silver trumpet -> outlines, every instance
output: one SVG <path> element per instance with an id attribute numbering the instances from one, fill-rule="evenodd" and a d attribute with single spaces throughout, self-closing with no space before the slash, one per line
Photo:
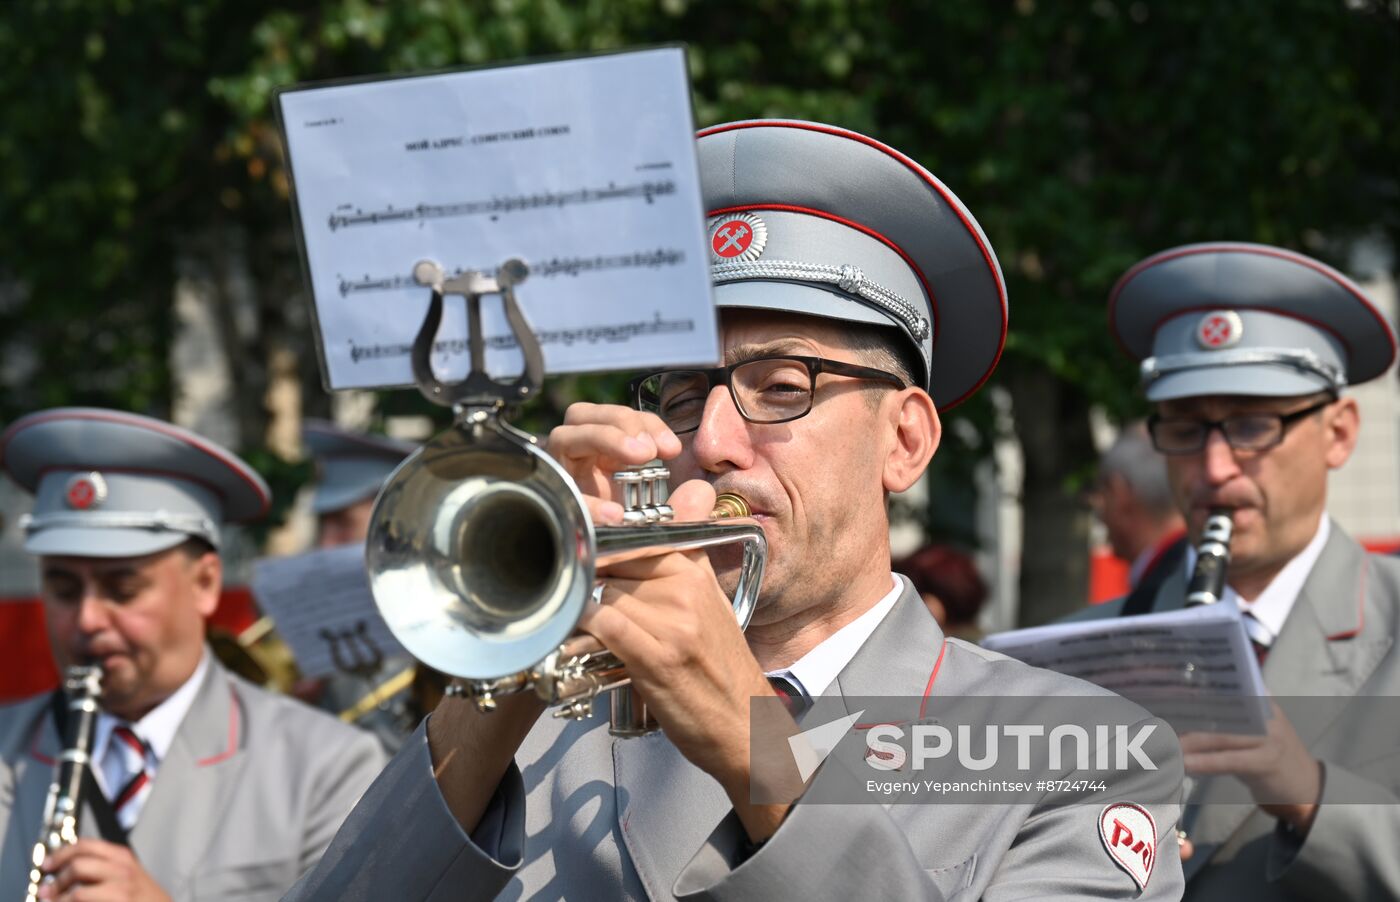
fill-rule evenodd
<path id="1" fill-rule="evenodd" d="M 26 902 L 34 902 L 46 880 L 42 868 L 49 855 L 63 847 L 78 842 L 78 817 L 82 803 L 82 782 L 84 770 L 90 765 L 101 684 L 101 669 L 96 666 L 73 666 L 65 671 L 64 686 L 67 697 L 67 716 L 64 724 L 63 747 L 46 800 L 40 835 L 32 850 Z"/>
<path id="2" fill-rule="evenodd" d="M 738 543 L 742 546 L 741 570 L 732 608 L 741 628 L 746 627 L 757 601 L 766 553 L 764 534 L 741 497 L 720 495 L 712 521 L 676 522 L 663 496 L 667 470 L 657 467 L 617 474 L 626 508 L 623 526 L 593 527 L 584 499 L 570 476 L 528 435 L 501 419 L 506 406 L 535 392 L 544 372 L 539 347 L 514 298 L 513 286 L 526 278 L 525 265 L 513 260 L 491 277 L 472 272 L 447 281 L 434 263 L 420 263 L 415 272 L 433 291 L 429 312 L 412 349 L 416 381 L 426 398 L 454 407 L 455 425 L 416 451 L 392 474 L 376 500 L 366 545 L 366 564 L 375 601 L 391 631 L 415 658 L 459 679 L 452 693 L 472 697 L 483 711 L 492 710 L 500 696 L 531 690 L 564 717 L 589 717 L 598 694 L 613 691 L 611 730 L 615 735 L 638 735 L 654 729 L 618 658 L 576 627 L 586 605 L 595 602 L 597 569 L 613 562 L 660 553 Z M 433 375 L 427 359 L 441 320 L 444 294 L 466 296 L 471 337 L 472 373 L 461 383 L 446 386 Z M 484 374 L 480 317 L 480 296 L 499 293 L 526 360 L 525 372 L 511 383 L 496 382 Z"/>

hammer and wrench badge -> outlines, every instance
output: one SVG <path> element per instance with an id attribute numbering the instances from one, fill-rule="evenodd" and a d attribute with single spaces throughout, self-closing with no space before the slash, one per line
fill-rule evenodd
<path id="1" fill-rule="evenodd" d="M 1134 803 L 1117 803 L 1105 806 L 1099 817 L 1099 832 L 1105 848 L 1115 863 L 1129 874 L 1141 889 L 1145 889 L 1155 864 L 1157 837 L 1155 821 L 1146 809 Z"/>
<path id="2" fill-rule="evenodd" d="M 767 224 L 757 216 L 749 213 L 737 213 L 717 217 L 710 229 L 710 248 L 713 263 L 744 262 L 756 259 L 761 255 L 767 240 Z"/>
<path id="3" fill-rule="evenodd" d="M 1242 319 L 1235 311 L 1212 311 L 1204 315 L 1197 326 L 1196 338 L 1199 345 L 1208 350 L 1218 350 L 1230 347 L 1238 343 L 1242 337 L 1243 329 Z"/>

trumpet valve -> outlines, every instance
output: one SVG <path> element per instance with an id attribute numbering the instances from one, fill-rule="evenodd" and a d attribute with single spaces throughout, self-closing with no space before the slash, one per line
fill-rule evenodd
<path id="1" fill-rule="evenodd" d="M 624 525 L 645 525 L 673 520 L 674 508 L 664 503 L 670 471 L 664 467 L 646 467 L 636 470 L 618 471 L 614 476 L 614 480 L 621 487 Z"/>
<path id="2" fill-rule="evenodd" d="M 554 718 L 577 720 L 587 719 L 593 715 L 595 696 L 590 695 L 584 698 L 575 699 L 556 708 L 553 712 Z"/>

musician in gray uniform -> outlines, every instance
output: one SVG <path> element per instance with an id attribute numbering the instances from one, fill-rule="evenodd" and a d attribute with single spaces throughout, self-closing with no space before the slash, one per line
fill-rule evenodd
<path id="1" fill-rule="evenodd" d="M 414 447 L 411 443 L 350 430 L 324 420 L 308 419 L 303 425 L 302 438 L 315 463 L 316 471 L 311 507 L 317 519 L 317 547 L 323 549 L 364 542 L 376 498 L 385 481 Z M 346 672 L 298 686 L 297 694 L 336 715 L 347 712 L 357 726 L 372 731 L 391 754 L 399 749 L 419 719 L 416 686 L 435 682 L 431 673 L 420 672 L 409 655 L 393 655 L 354 673 Z"/>
<path id="2" fill-rule="evenodd" d="M 309 419 L 303 425 L 302 438 L 315 463 L 316 471 L 312 508 L 317 520 L 317 547 L 324 548 L 363 542 L 367 533 L 370 514 L 376 497 L 384 482 L 414 447 L 411 443 L 349 430 L 323 420 Z"/>
<path id="3" fill-rule="evenodd" d="M 1202 777 L 1183 818 L 1193 849 L 1185 865 L 1188 899 L 1369 899 L 1400 898 L 1400 734 L 1378 743 L 1368 731 L 1380 720 L 1394 722 L 1393 707 L 1377 711 L 1366 697 L 1400 694 L 1400 655 L 1393 645 L 1400 620 L 1400 561 L 1368 553 L 1325 514 L 1328 474 L 1348 462 L 1361 427 L 1358 405 L 1345 388 L 1384 374 L 1395 358 L 1395 337 L 1389 324 L 1352 280 L 1316 260 L 1284 249 L 1248 244 L 1201 244 L 1164 251 L 1140 263 L 1121 278 L 1110 299 L 1111 323 L 1121 343 L 1141 362 L 1142 387 L 1156 410 L 1149 424 L 1156 448 L 1166 454 L 1173 493 L 1195 544 L 1212 507 L 1230 510 L 1234 529 L 1224 603 L 1238 605 L 1263 663 L 1263 681 L 1273 697 L 1356 696 L 1353 702 L 1294 701 L 1307 723 L 1276 715 L 1266 737 L 1182 736 L 1187 771 Z M 1141 608 L 1160 612 L 1182 607 L 1195 549 Z M 1203 779 L 1221 773 L 1240 775 L 1258 806 L 1215 804 L 1225 787 Z M 1091 609 L 1088 616 L 1115 616 L 1122 602 Z"/>
<path id="4" fill-rule="evenodd" d="M 70 408 L 40 412 L 15 421 L 0 437 L 0 468 L 36 498 L 24 546 L 39 559 L 42 597 L 52 651 L 60 669 L 85 662 L 102 668 L 101 711 L 96 725 L 92 774 L 81 802 L 79 841 L 52 855 L 46 898 L 199 899 L 276 899 L 318 859 L 337 827 L 383 764 L 384 756 L 374 738 L 287 698 L 267 694 L 226 671 L 204 643 L 205 621 L 218 603 L 222 581 L 220 523 L 257 519 L 270 501 L 264 481 L 236 456 L 193 433 L 150 418 L 108 410 Z M 61 746 L 55 717 L 64 707 L 48 694 L 0 708 L 0 898 L 20 898 Z"/>
<path id="5" fill-rule="evenodd" d="M 886 494 L 909 488 L 929 464 L 939 437 L 938 412 L 969 396 L 990 375 L 1003 343 L 1007 309 L 1002 276 L 988 242 L 966 208 L 926 170 L 881 143 L 829 125 L 781 121 L 728 124 L 701 133 L 699 151 L 726 368 L 652 373 L 634 383 L 634 408 L 576 403 L 547 445 L 583 489 L 595 521 L 618 522 L 622 508 L 609 498 L 611 473 L 660 456 L 672 469 L 677 520 L 708 518 L 718 490 L 746 497 L 766 534 L 769 556 L 758 608 L 744 634 L 729 607 L 739 568 L 728 555 L 673 552 L 611 569 L 603 602 L 583 617 L 583 627 L 621 657 L 663 730 L 644 738 L 614 739 L 601 715 L 573 722 L 543 716 L 532 696 L 509 696 L 489 715 L 457 697 L 445 700 L 361 802 L 318 867 L 289 898 L 540 899 L 1177 898 L 1181 889 L 1175 830 L 1179 761 L 1115 786 L 1094 805 L 852 804 L 759 803 L 750 793 L 750 699 L 773 699 L 775 680 L 797 708 L 807 696 L 837 703 L 860 696 L 939 697 L 965 695 L 1103 695 L 1103 691 L 946 637 L 909 583 L 891 574 Z M 1102 816 L 1139 800 L 1138 872 L 1110 850 Z"/>

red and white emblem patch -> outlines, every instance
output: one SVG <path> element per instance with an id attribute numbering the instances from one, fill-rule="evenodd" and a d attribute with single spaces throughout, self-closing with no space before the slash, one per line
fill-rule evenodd
<path id="1" fill-rule="evenodd" d="M 1237 344 L 1242 337 L 1243 327 L 1241 319 L 1235 311 L 1215 311 L 1205 315 L 1198 324 L 1196 338 L 1201 347 L 1211 350 L 1223 349 Z"/>
<path id="2" fill-rule="evenodd" d="M 760 256 L 766 243 L 767 235 L 766 224 L 757 216 L 747 213 L 720 216 L 712 224 L 710 230 L 710 246 L 713 263 L 752 261 Z"/>
<path id="3" fill-rule="evenodd" d="M 1135 880 L 1140 889 L 1145 889 L 1155 864 L 1157 833 L 1154 819 L 1146 809 L 1134 803 L 1118 803 L 1106 806 L 1099 816 L 1099 830 L 1102 841 L 1110 857 Z"/>
<path id="4" fill-rule="evenodd" d="M 88 510 L 98 506 L 107 498 L 107 486 L 102 476 L 96 472 L 75 475 L 69 480 L 65 489 L 65 500 L 69 507 L 76 510 Z"/>

